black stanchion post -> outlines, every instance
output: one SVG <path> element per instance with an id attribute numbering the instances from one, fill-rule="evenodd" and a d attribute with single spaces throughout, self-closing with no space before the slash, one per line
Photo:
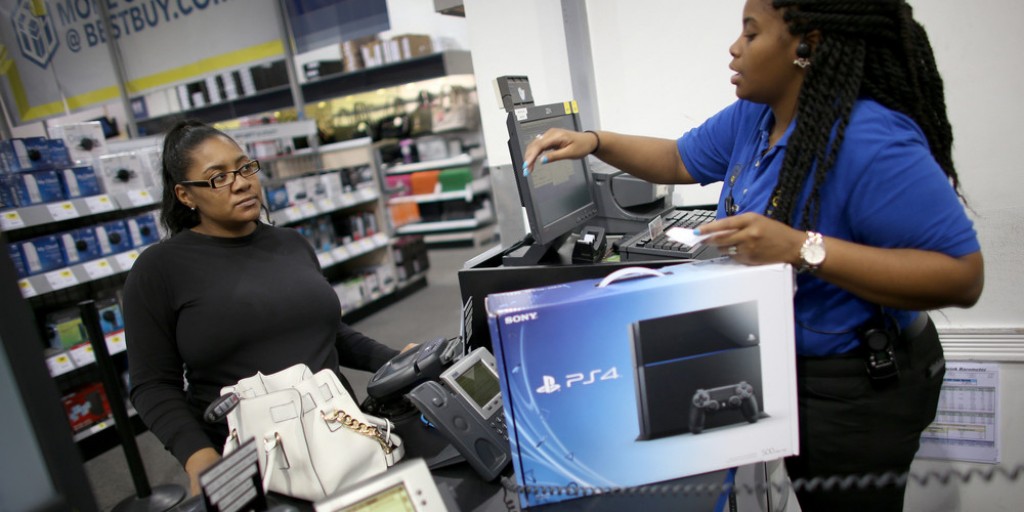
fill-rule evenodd
<path id="1" fill-rule="evenodd" d="M 97 309 L 94 301 L 88 300 L 79 303 L 80 314 L 92 345 L 102 382 L 125 456 L 136 490 L 136 496 L 127 498 L 113 508 L 114 512 L 161 512 L 171 509 L 185 497 L 184 489 L 176 485 L 163 485 L 151 489 L 127 411 L 117 372 L 104 338 Z"/>

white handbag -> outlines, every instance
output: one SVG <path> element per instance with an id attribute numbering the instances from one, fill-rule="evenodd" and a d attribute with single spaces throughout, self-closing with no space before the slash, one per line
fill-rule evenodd
<path id="1" fill-rule="evenodd" d="M 259 457 L 264 489 L 310 501 L 322 499 L 341 487 L 350 485 L 382 472 L 400 460 L 404 453 L 400 438 L 391 432 L 393 425 L 387 420 L 363 413 L 332 370 L 326 369 L 313 374 L 305 364 L 299 364 L 266 376 L 260 373 L 222 389 L 220 394 L 235 393 L 239 398 L 239 404 L 227 414 L 229 435 L 224 448 L 225 455 L 253 436 L 262 447 Z"/>

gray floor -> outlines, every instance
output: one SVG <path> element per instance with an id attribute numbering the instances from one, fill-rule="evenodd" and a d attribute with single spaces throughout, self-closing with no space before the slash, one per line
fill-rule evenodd
<path id="1" fill-rule="evenodd" d="M 427 287 L 354 324 L 356 329 L 392 347 L 401 348 L 410 342 L 421 342 L 444 336 L 449 337 L 457 335 L 461 300 L 456 273 L 465 261 L 482 252 L 482 248 L 462 247 L 458 248 L 431 249 L 429 254 L 430 264 Z M 86 468 L 99 508 L 106 511 L 137 494 L 121 449 L 116 448 L 87 462 Z M 162 485 L 178 485 L 187 489 L 188 479 L 176 460 L 168 454 L 156 439 L 148 432 L 138 436 L 138 444 L 150 485 L 154 487 Z M 345 372 L 358 394 L 365 393 L 365 385 L 370 375 L 364 372 Z"/>

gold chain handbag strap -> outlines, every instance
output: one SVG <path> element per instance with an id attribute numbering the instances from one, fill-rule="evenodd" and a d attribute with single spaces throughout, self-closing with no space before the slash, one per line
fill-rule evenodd
<path id="1" fill-rule="evenodd" d="M 386 454 L 390 454 L 395 447 L 387 441 L 377 426 L 368 424 L 360 421 L 356 418 L 340 410 L 335 409 L 329 412 L 327 411 L 320 411 L 325 422 L 330 423 L 335 422 L 353 431 L 376 440 L 379 443 Z"/>

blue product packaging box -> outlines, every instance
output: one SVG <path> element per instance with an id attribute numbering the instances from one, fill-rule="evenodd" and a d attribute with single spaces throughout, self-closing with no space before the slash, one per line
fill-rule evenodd
<path id="1" fill-rule="evenodd" d="M 502 395 L 517 485 L 529 488 L 550 486 L 567 492 L 519 492 L 520 504 L 526 507 L 567 500 L 612 487 L 632 487 L 718 471 L 799 453 L 793 315 L 793 273 L 790 265 L 745 266 L 722 259 L 652 269 L 628 266 L 602 280 L 592 279 L 541 288 L 489 295 L 485 302 Z"/>
<path id="2" fill-rule="evenodd" d="M 143 247 L 158 242 L 160 238 L 156 216 L 151 212 L 124 220 L 131 238 L 132 247 Z"/>
<path id="3" fill-rule="evenodd" d="M 60 242 L 56 235 L 48 235 L 31 239 L 21 243 L 20 247 L 23 260 L 29 275 L 37 274 L 51 271 L 66 266 Z"/>
<path id="4" fill-rule="evenodd" d="M 118 220 L 99 225 L 95 227 L 95 231 L 101 254 L 104 256 L 125 252 L 132 249 L 132 241 L 126 223 L 122 220 Z"/>
<path id="5" fill-rule="evenodd" d="M 267 202 L 268 211 L 277 211 L 289 207 L 289 197 L 287 187 L 282 183 L 269 183 L 269 182 L 264 185 L 264 195 Z"/>
<path id="6" fill-rule="evenodd" d="M 103 255 L 101 251 L 99 242 L 94 228 L 88 227 L 66 232 L 59 234 L 64 255 L 68 265 L 82 263 L 100 258 Z"/>
<path id="7" fill-rule="evenodd" d="M 60 177 L 57 171 L 46 170 L 44 171 L 37 171 L 21 172 L 8 175 L 15 195 L 20 206 L 26 206 L 61 201 L 66 199 Z"/>
<path id="8" fill-rule="evenodd" d="M 65 197 L 69 199 L 73 198 L 95 196 L 103 193 L 101 182 L 92 166 L 83 166 L 81 167 L 68 168 L 60 170 L 61 184 Z"/>
<path id="9" fill-rule="evenodd" d="M 70 165 L 69 153 L 63 140 L 57 139 L 48 139 L 44 137 L 29 137 L 27 138 L 17 138 L 0 141 L 0 158 L 9 172 L 22 172 L 51 169 Z"/>
<path id="10" fill-rule="evenodd" d="M 13 175 L 4 172 L 0 172 L 0 209 L 15 208 L 19 206 L 17 196 L 12 185 L 13 179 Z"/>
<path id="11" fill-rule="evenodd" d="M 19 278 L 28 277 L 29 273 L 24 261 L 20 248 L 20 244 L 15 244 L 8 244 L 8 252 Z"/>

